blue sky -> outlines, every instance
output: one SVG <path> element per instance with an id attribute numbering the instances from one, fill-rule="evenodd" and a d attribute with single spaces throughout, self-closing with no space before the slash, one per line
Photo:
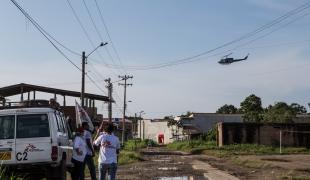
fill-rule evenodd
<path id="1" fill-rule="evenodd" d="M 104 64 L 119 64 L 117 57 L 110 43 L 104 48 L 98 49 L 97 53 L 92 54 L 87 67 L 88 74 L 93 77 L 101 88 L 105 89 L 103 79 L 111 77 L 113 81 L 118 80 L 118 75 L 129 74 L 134 76 L 132 82 L 134 86 L 128 88 L 128 100 L 132 101 L 128 106 L 128 114 L 133 114 L 142 110 L 146 112 L 146 116 L 152 118 L 160 118 L 166 115 L 179 115 L 187 111 L 202 112 L 215 112 L 218 107 L 225 104 L 231 104 L 238 106 L 243 99 L 252 93 L 262 98 L 264 107 L 277 101 L 296 102 L 306 106 L 310 99 L 309 91 L 310 85 L 308 76 L 309 68 L 309 49 L 310 39 L 308 35 L 310 28 L 309 15 L 299 20 L 280 29 L 262 39 L 231 51 L 229 50 L 247 41 L 241 42 L 220 50 L 210 55 L 220 53 L 214 57 L 203 56 L 197 61 L 176 66 L 159 69 L 139 71 L 106 68 Z M 138 0 L 133 1 L 107 0 L 97 0 L 104 17 L 114 44 L 124 66 L 145 66 L 172 61 L 198 54 L 237 38 L 255 29 L 308 1 L 302 0 L 219 0 L 215 1 L 207 0 L 158 0 L 154 1 Z M 80 72 L 64 59 L 13 5 L 10 0 L 0 2 L 1 21 L 0 40 L 1 64 L 0 68 L 1 76 L 0 86 L 5 86 L 22 82 L 80 91 Z M 89 52 L 93 49 L 74 16 L 66 0 L 40 1 L 31 0 L 23 1 L 19 0 L 20 5 L 41 25 L 58 40 L 75 51 L 80 52 L 84 51 Z M 101 41 L 92 24 L 85 8 L 82 0 L 70 0 L 94 44 L 99 44 Z M 103 39 L 108 41 L 108 37 L 96 8 L 94 0 L 86 0 L 87 5 L 90 10 Z M 250 53 L 249 60 L 227 66 L 218 65 L 217 61 L 228 52 L 233 52 L 232 57 L 238 58 Z M 122 103 L 123 89 L 115 84 L 115 97 L 117 104 L 115 111 L 115 116 L 119 116 Z M 105 94 L 88 81 L 86 88 L 87 92 Z M 81 57 L 63 51 L 80 67 Z M 101 112 L 106 116 L 106 104 L 98 103 Z M 293 17 L 274 28 L 276 28 L 295 18 Z M 310 9 L 306 9 L 301 15 L 309 13 Z M 105 48 L 109 51 L 114 59 L 111 59 Z M 257 36 L 264 35 L 267 31 Z"/>

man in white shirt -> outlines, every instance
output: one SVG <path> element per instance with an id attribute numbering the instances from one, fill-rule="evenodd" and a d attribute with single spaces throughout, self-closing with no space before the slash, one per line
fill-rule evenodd
<path id="1" fill-rule="evenodd" d="M 105 176 L 107 171 L 108 171 L 108 179 L 111 180 L 115 180 L 116 176 L 117 164 L 117 154 L 119 153 L 120 145 L 119 139 L 113 134 L 114 128 L 113 124 L 109 123 L 106 127 L 105 130 L 106 134 L 102 134 L 94 141 L 94 145 L 99 146 L 100 146 L 100 152 L 98 161 L 99 165 L 99 180 L 105 180 Z"/>
<path id="2" fill-rule="evenodd" d="M 96 171 L 94 163 L 93 157 L 95 154 L 92 141 L 92 135 L 89 129 L 89 125 L 88 122 L 83 122 L 82 125 L 83 130 L 84 128 L 84 132 L 83 137 L 85 141 L 87 146 L 86 145 L 87 153 L 85 159 L 85 163 L 83 168 L 83 173 L 84 171 L 85 169 L 85 165 L 87 165 L 91 176 L 91 180 L 97 180 L 96 177 Z M 83 178 L 84 176 L 84 172 L 83 174 Z"/>
<path id="3" fill-rule="evenodd" d="M 83 176 L 84 162 L 87 151 L 86 148 L 86 144 L 83 138 L 82 139 L 83 129 L 81 128 L 79 128 L 73 143 L 73 147 L 72 162 L 74 164 L 74 168 L 72 174 L 72 179 L 75 180 L 80 180 L 84 179 Z"/>

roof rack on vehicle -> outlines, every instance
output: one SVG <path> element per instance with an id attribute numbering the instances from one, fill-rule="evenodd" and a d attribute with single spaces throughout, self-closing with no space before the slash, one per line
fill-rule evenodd
<path id="1" fill-rule="evenodd" d="M 28 100 L 17 102 L 6 102 L 0 106 L 0 108 L 1 110 L 6 109 L 25 108 L 42 107 L 57 109 L 57 111 L 60 107 L 59 103 L 54 99 L 49 99 L 51 100 Z"/>

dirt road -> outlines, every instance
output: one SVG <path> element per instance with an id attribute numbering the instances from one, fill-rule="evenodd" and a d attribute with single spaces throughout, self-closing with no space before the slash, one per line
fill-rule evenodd
<path id="1" fill-rule="evenodd" d="M 235 180 L 239 179 L 243 180 L 254 179 L 263 179 L 267 180 L 282 179 L 310 179 L 310 155 L 261 155 L 257 156 L 253 155 L 237 155 L 230 157 L 222 158 L 206 155 L 190 155 L 179 152 L 167 150 L 165 147 L 157 147 L 155 148 L 147 149 L 142 151 L 143 157 L 142 155 L 143 161 L 131 164 L 119 166 L 117 174 L 117 179 L 124 180 L 126 179 L 131 180 L 135 179 L 148 180 L 154 179 L 169 180 L 199 180 L 203 179 L 222 180 Z"/>
<path id="2" fill-rule="evenodd" d="M 117 175 L 117 179 L 151 179 L 174 180 L 192 180 L 213 179 L 215 180 L 220 179 L 235 180 L 237 179 L 223 171 L 213 168 L 207 163 L 199 160 L 200 156 L 194 156 L 182 153 L 181 152 L 169 151 L 163 147 L 159 148 L 155 148 L 147 149 L 142 151 L 144 161 L 128 165 L 120 166 Z"/>

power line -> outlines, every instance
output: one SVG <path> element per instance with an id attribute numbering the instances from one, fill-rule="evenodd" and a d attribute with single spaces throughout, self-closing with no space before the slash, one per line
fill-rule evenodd
<path id="1" fill-rule="evenodd" d="M 91 39 L 86 29 L 83 25 L 77 14 L 69 0 L 67 0 L 68 3 L 71 9 L 74 14 L 74 15 L 82 29 L 87 38 L 90 42 L 93 47 L 94 47 L 94 44 Z M 91 21 L 91 22 L 94 27 L 97 34 L 103 43 L 103 41 L 104 41 L 99 30 L 97 26 L 85 1 L 86 0 L 83 0 L 83 4 Z M 108 65 L 107 63 L 103 61 L 103 59 L 102 55 L 98 52 L 95 52 L 100 56 L 101 60 L 105 66 L 109 66 Z M 108 50 L 107 46 L 105 49 L 106 49 L 107 53 L 113 62 L 115 61 Z"/>
<path id="2" fill-rule="evenodd" d="M 104 79 L 104 78 L 100 73 L 96 71 L 96 69 L 90 62 L 90 66 L 94 68 L 95 71 L 93 72 L 97 72 L 95 73 L 102 79 Z M 121 100 L 119 96 L 116 91 L 113 91 L 113 94 L 115 94 L 114 98 L 116 96 L 117 99 L 118 97 L 118 101 L 122 101 Z M 111 82 L 112 83 L 114 83 L 122 81 L 123 80 L 119 80 Z M 116 104 L 116 101 L 115 102 Z"/>
<path id="3" fill-rule="evenodd" d="M 90 37 L 90 36 L 86 30 L 84 26 L 78 16 L 71 3 L 70 0 L 66 0 L 70 8 L 73 13 L 75 18 L 78 22 L 78 23 L 82 29 L 85 35 L 92 46 L 95 47 L 94 43 L 93 42 Z"/>
<path id="4" fill-rule="evenodd" d="M 117 101 L 119 101 L 120 103 L 121 100 L 119 96 L 116 91 L 113 91 L 113 94 L 116 96 L 113 96 L 117 98 L 113 100 L 115 100 L 115 105 L 120 109 L 122 109 L 118 106 Z M 93 72 L 95 72 L 99 75 L 97 76 L 100 76 L 103 80 L 104 78 L 100 73 L 96 72 L 96 68 L 90 63 L 90 66 L 94 68 L 95 71 Z M 115 83 L 123 80 L 119 80 L 117 81 L 112 82 L 110 83 Z M 120 110 L 120 113 L 122 113 L 122 110 Z"/>
<path id="5" fill-rule="evenodd" d="M 292 16 L 297 14 L 309 8 L 310 6 L 309 7 L 310 2 L 308 2 L 292 10 L 264 25 L 240 37 L 209 50 L 189 57 L 180 59 L 178 60 L 172 61 L 165 63 L 151 65 L 145 66 L 127 66 L 126 65 L 127 69 L 136 70 L 146 70 L 163 68 L 165 67 L 177 65 L 191 62 L 198 58 L 215 51 L 231 45 L 249 38 L 256 35 L 257 34 L 278 24 Z M 120 67 L 113 67 L 116 68 L 122 68 Z"/>
<path id="6" fill-rule="evenodd" d="M 93 84 L 101 91 L 106 94 L 108 93 L 100 87 L 87 73 L 86 75 Z"/>
<path id="7" fill-rule="evenodd" d="M 110 42 L 115 54 L 116 54 L 116 56 L 123 70 L 126 72 L 126 69 L 125 69 L 123 64 L 122 63 L 121 59 L 117 50 L 116 49 L 114 44 L 110 35 L 109 30 L 105 21 L 103 14 L 100 9 L 97 0 L 94 0 L 96 5 L 96 7 L 99 13 L 101 21 L 104 26 L 106 32 Z"/>
<path id="8" fill-rule="evenodd" d="M 46 35 L 45 32 L 46 32 L 25 10 L 14 0 L 11 0 L 11 1 L 23 14 L 36 28 L 53 46 L 61 55 L 75 67 L 80 71 L 83 71 L 70 59 L 69 58 L 69 57 L 65 55 L 65 53 L 60 50 L 52 41 L 49 37 L 51 35 Z M 86 73 L 86 75 L 93 84 L 99 89 L 103 92 L 105 93 L 103 89 L 99 87 L 95 81 L 88 75 Z"/>
<path id="9" fill-rule="evenodd" d="M 11 0 L 11 1 L 22 13 L 35 27 L 52 45 L 60 54 L 76 68 L 81 71 L 81 69 L 70 59 L 69 58 L 69 57 L 65 55 L 65 53 L 60 50 L 51 40 L 48 36 L 51 36 L 44 33 L 47 32 L 27 13 L 15 0 Z"/>
<path id="10" fill-rule="evenodd" d="M 232 49 L 228 50 L 230 51 L 238 49 L 241 47 L 248 45 L 252 43 L 269 35 L 289 25 L 300 19 L 305 17 L 309 15 L 310 13 L 307 13 L 302 15 L 298 17 L 297 17 L 294 19 L 284 24 L 283 25 L 276 28 L 271 31 L 268 32 L 264 34 L 249 41 L 237 46 Z"/>
<path id="11" fill-rule="evenodd" d="M 95 48 L 95 46 L 88 33 L 86 29 L 82 23 L 82 22 L 78 16 L 78 15 L 70 2 L 70 0 L 66 0 L 75 18 L 78 22 L 79 25 L 82 29 L 86 37 L 90 43 L 93 48 Z M 97 53 L 101 60 L 103 64 L 107 67 L 112 66 L 108 64 L 103 60 L 103 58 L 99 52 L 97 50 L 96 54 Z M 101 39 L 102 41 L 104 40 L 102 39 Z"/>
<path id="12" fill-rule="evenodd" d="M 91 19 L 92 24 L 94 27 L 97 34 L 102 41 L 103 41 L 103 39 L 100 33 L 94 20 L 86 3 L 85 0 L 83 0 L 83 3 L 86 10 L 88 14 L 90 19 Z"/>
<path id="13" fill-rule="evenodd" d="M 86 0 L 83 0 L 83 4 L 91 21 L 92 25 L 93 25 L 98 36 L 101 40 L 102 42 L 103 40 L 103 38 L 97 26 L 91 13 L 88 7 L 86 2 L 84 1 Z M 114 65 L 116 64 L 113 57 L 112 56 L 108 48 L 106 46 L 105 49 L 112 62 L 113 66 Z M 105 65 L 107 65 L 106 63 Z"/>

